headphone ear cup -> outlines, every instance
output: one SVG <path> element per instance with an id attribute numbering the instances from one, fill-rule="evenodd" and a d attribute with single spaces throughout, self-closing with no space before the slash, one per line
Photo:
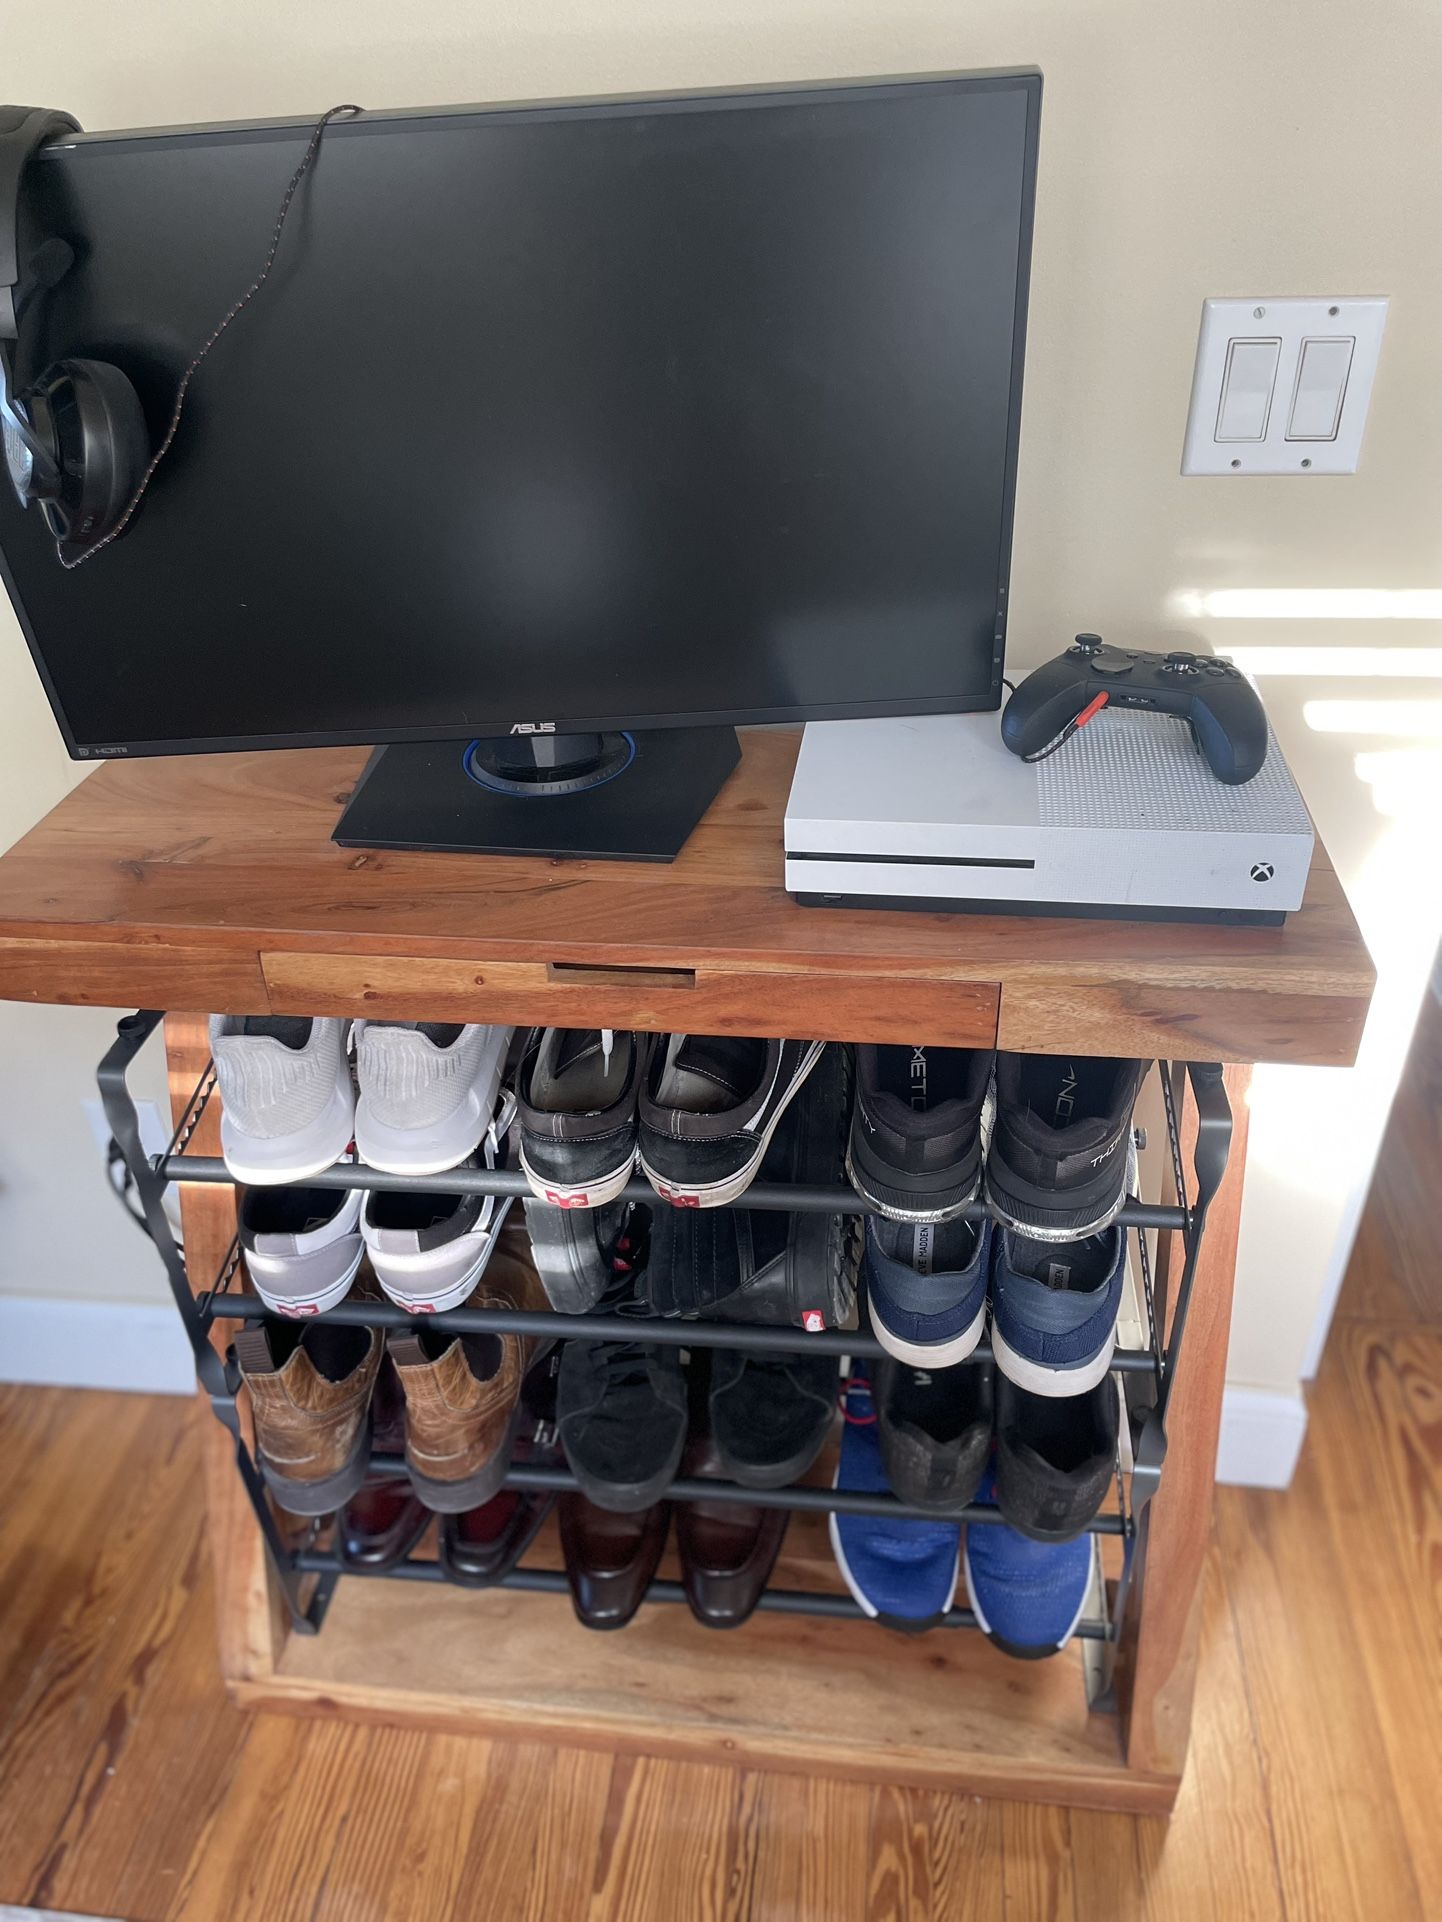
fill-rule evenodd
<path id="1" fill-rule="evenodd" d="M 64 551 L 83 552 L 114 531 L 139 486 L 149 455 L 149 435 L 139 398 L 129 378 L 114 364 L 80 357 L 57 362 L 30 390 L 25 399 L 36 429 L 53 451 L 61 481 L 40 500 L 47 524 Z"/>

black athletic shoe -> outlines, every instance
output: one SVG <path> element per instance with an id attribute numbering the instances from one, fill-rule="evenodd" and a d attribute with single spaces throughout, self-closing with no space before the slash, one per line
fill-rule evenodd
<path id="1" fill-rule="evenodd" d="M 994 1060 L 992 1051 L 906 1046 L 862 1046 L 857 1049 L 857 1091 L 846 1170 L 860 1193 L 887 1217 L 899 1221 L 933 1223 L 953 1218 L 980 1192 L 982 1164 L 982 1121 Z"/>
<path id="2" fill-rule="evenodd" d="M 1131 1136 L 1133 1107 L 1149 1063 L 1143 1060 L 1002 1054 L 996 1060 L 996 1113 L 986 1168 L 986 1199 L 993 1214 L 1005 1225 L 1034 1239 L 1068 1241 L 1095 1234 L 1115 1220 L 1135 1182 L 1135 1155 Z"/>
<path id="3" fill-rule="evenodd" d="M 616 1200 L 630 1177 L 635 1162 L 637 1093 L 650 1049 L 651 1037 L 610 1030 L 534 1029 L 528 1038 L 516 1080 L 521 1167 L 536 1198 L 562 1208 L 595 1208 Z"/>
<path id="4" fill-rule="evenodd" d="M 861 1216 L 751 1209 L 730 1209 L 658 1208 L 652 1212 L 650 1252 L 641 1284 L 643 1297 L 658 1315 L 687 1317 L 718 1315 L 724 1319 L 819 1329 L 846 1325 L 854 1307 L 861 1237 Z M 840 1185 L 850 1087 L 848 1050 L 828 1045 L 778 1127 L 760 1168 L 764 1180 L 798 1184 Z"/>
<path id="5" fill-rule="evenodd" d="M 708 1404 L 711 1435 L 724 1470 L 737 1482 L 749 1488 L 770 1489 L 789 1485 L 802 1477 L 820 1453 L 837 1414 L 838 1360 L 835 1356 L 762 1354 L 720 1349 L 712 1354 Z"/>
<path id="6" fill-rule="evenodd" d="M 941 1514 L 956 1513 L 973 1501 L 985 1470 L 992 1440 L 993 1406 L 993 1370 L 985 1360 L 932 1370 L 917 1368 L 887 1356 L 872 1363 L 873 1392 L 878 1421 L 881 1456 L 894 1494 L 904 1503 Z"/>
<path id="7" fill-rule="evenodd" d="M 1110 1376 L 1076 1398 L 1058 1399 L 1031 1394 L 999 1374 L 996 1383 L 996 1490 L 998 1506 L 1012 1528 L 1038 1542 L 1065 1542 L 1080 1534 L 1104 1502 L 1115 1471 L 1119 1421 L 1118 1389 Z"/>
<path id="8" fill-rule="evenodd" d="M 755 1177 L 778 1124 L 823 1052 L 824 1043 L 712 1037 L 672 1033 L 657 1042 L 639 1098 L 639 1152 L 642 1169 L 660 1196 L 680 1206 L 708 1208 L 726 1206 L 739 1198 Z"/>
<path id="9" fill-rule="evenodd" d="M 567 1461 L 586 1497 L 598 1507 L 634 1514 L 655 1504 L 677 1472 L 686 1439 L 688 1420 L 687 1388 L 679 1348 L 645 1343 L 638 1328 L 635 1337 L 611 1342 L 568 1341 L 562 1356 L 557 1389 L 557 1425 Z M 638 1313 L 633 1276 L 622 1274 L 597 1309 L 616 1314 L 620 1322 Z"/>

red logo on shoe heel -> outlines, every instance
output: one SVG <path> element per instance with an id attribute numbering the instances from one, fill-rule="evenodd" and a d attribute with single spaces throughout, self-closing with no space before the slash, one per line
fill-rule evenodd
<path id="1" fill-rule="evenodd" d="M 544 1195 L 548 1202 L 560 1208 L 588 1208 L 592 1205 L 588 1193 L 567 1193 L 547 1188 Z"/>
<path id="2" fill-rule="evenodd" d="M 803 1328 L 808 1332 L 823 1332 L 826 1326 L 824 1317 L 817 1311 L 805 1311 L 802 1320 Z"/>
<path id="3" fill-rule="evenodd" d="M 700 1208 L 700 1200 L 698 1196 L 680 1194 L 667 1189 L 658 1190 L 663 1197 L 674 1206 L 684 1208 Z"/>

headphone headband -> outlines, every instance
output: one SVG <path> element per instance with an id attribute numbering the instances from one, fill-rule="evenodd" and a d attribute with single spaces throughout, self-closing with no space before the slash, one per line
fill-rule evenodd
<path id="1" fill-rule="evenodd" d="M 19 252 L 19 214 L 20 190 L 25 167 L 36 150 L 54 138 L 80 130 L 78 121 L 64 111 L 6 105 L 0 108 L 0 341 L 13 341 L 17 334 L 17 290 L 20 277 Z"/>

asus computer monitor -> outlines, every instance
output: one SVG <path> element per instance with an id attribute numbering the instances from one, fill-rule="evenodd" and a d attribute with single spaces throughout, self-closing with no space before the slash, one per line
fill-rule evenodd
<path id="1" fill-rule="evenodd" d="M 525 757 L 485 742 L 651 741 L 655 730 L 993 708 L 1000 696 L 1041 78 L 1016 74 L 550 105 L 368 114 L 332 123 L 286 227 L 274 276 L 197 373 L 174 444 L 125 533 L 80 568 L 63 570 L 41 516 L 0 490 L 4 578 L 71 754 L 83 758 L 343 744 L 420 743 L 439 773 L 526 784 Z M 41 149 L 24 174 L 20 254 L 57 235 L 75 250 L 70 271 L 26 304 L 16 377 L 74 354 L 116 362 L 133 380 L 158 443 L 185 363 L 257 271 L 311 122 L 78 135 Z M 595 784 L 624 772 L 625 750 L 590 754 Z"/>

